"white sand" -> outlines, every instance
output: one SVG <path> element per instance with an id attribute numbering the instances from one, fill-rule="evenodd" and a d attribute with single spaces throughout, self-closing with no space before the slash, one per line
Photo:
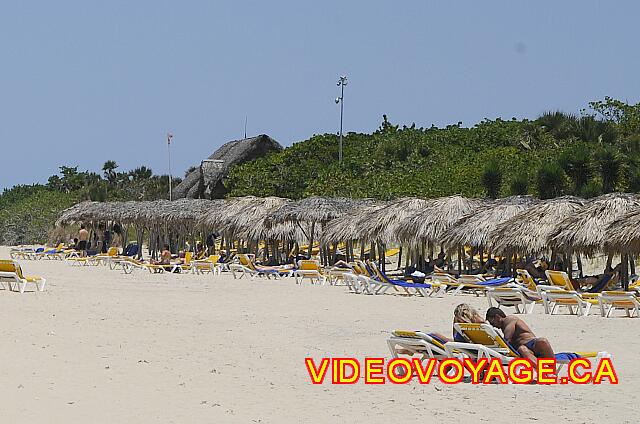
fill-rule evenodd
<path id="1" fill-rule="evenodd" d="M 21 261 L 27 273 L 46 276 L 49 284 L 45 292 L 14 293 L 0 290 L 0 308 L 3 317 L 0 374 L 0 414 L 2 423 L 195 423 L 228 422 L 251 423 L 432 422 L 445 423 L 476 422 L 512 423 L 519 422 L 621 423 L 637 421 L 636 394 L 640 386 L 637 353 L 640 349 L 640 320 L 636 319 L 544 315 L 541 308 L 526 318 L 538 335 L 547 336 L 557 350 L 607 350 L 612 353 L 621 384 L 594 386 L 474 386 L 470 384 L 447 386 L 439 382 L 426 385 L 311 385 L 304 364 L 304 357 L 341 356 L 389 356 L 385 342 L 389 331 L 398 328 L 450 332 L 453 306 L 464 301 L 486 311 L 486 299 L 469 296 L 453 296 L 437 299 L 352 295 L 344 287 L 295 285 L 292 279 L 273 281 L 233 280 L 231 276 L 153 275 L 142 271 L 129 276 L 103 267 L 75 268 L 58 261 Z M 8 250 L 0 247 L 0 257 L 8 257 Z"/>

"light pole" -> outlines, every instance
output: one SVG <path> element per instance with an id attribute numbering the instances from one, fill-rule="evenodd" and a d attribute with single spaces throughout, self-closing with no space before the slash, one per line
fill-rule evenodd
<path id="1" fill-rule="evenodd" d="M 343 75 L 340 76 L 338 81 L 337 86 L 341 87 L 341 95 L 335 99 L 336 104 L 340 103 L 340 122 L 339 143 L 339 163 L 342 164 L 343 152 L 343 108 L 344 88 L 347 84 L 347 76 Z"/>
<path id="2" fill-rule="evenodd" d="M 173 138 L 173 134 L 169 133 L 167 133 L 168 158 L 168 164 L 169 184 L 169 199 L 171 202 L 172 198 L 172 184 L 171 165 L 171 156 L 170 151 L 171 139 Z"/>

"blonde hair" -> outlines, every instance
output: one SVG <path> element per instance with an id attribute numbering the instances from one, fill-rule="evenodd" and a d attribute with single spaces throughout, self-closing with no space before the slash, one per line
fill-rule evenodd
<path id="1" fill-rule="evenodd" d="M 477 310 L 468 304 L 463 303 L 455 307 L 454 314 L 454 322 L 467 323 L 480 323 L 485 321 L 484 319 Z"/>

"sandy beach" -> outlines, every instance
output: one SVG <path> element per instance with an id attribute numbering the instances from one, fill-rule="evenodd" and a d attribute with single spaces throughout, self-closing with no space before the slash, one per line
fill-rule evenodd
<path id="1" fill-rule="evenodd" d="M 461 420 L 498 423 L 531 422 L 597 423 L 629 423 L 637 421 L 634 393 L 640 388 L 640 371 L 636 365 L 640 342 L 640 328 L 636 319 L 544 315 L 541 306 L 526 319 L 538 336 L 547 336 L 556 350 L 607 350 L 612 354 L 620 385 L 553 386 L 455 385 L 410 383 L 406 385 L 312 385 L 303 362 L 306 356 L 390 357 L 385 341 L 391 330 L 402 329 L 450 332 L 452 311 L 456 304 L 466 302 L 486 312 L 487 299 L 464 295 L 425 299 L 386 295 L 372 296 L 350 294 L 345 287 L 296 285 L 293 280 L 234 280 L 231 276 L 152 274 L 142 271 L 129 275 L 103 267 L 71 267 L 60 261 L 21 261 L 26 273 L 47 277 L 47 291 L 19 293 L 0 290 L 0 308 L 3 312 L 0 416 L 5 423 L 55 423 L 196 423 L 215 422 L 262 423 L 419 422 L 457 423 Z M 0 248 L 0 257 L 8 257 L 8 248 Z"/>

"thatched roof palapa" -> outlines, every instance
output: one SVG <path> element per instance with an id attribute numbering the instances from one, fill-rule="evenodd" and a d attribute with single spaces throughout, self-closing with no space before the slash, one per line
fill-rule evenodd
<path id="1" fill-rule="evenodd" d="M 495 200 L 466 215 L 453 225 L 443 234 L 442 241 L 445 245 L 452 246 L 464 246 L 483 247 L 489 245 L 489 235 L 503 222 L 519 213 L 524 211 L 533 206 L 537 203 L 537 199 L 530 196 L 514 196 Z"/>
<path id="2" fill-rule="evenodd" d="M 267 135 L 263 134 L 259 136 L 227 142 L 185 176 L 184 180 L 174 188 L 174 198 L 221 198 L 226 192 L 222 182 L 231 166 L 252 160 L 272 152 L 280 151 L 284 148 L 276 141 Z"/>
<path id="3" fill-rule="evenodd" d="M 640 253 L 640 209 L 636 209 L 623 215 L 611 222 L 607 227 L 605 231 L 605 251 L 613 253 L 627 253 L 636 254 Z"/>
<path id="4" fill-rule="evenodd" d="M 250 196 L 240 198 L 228 199 L 222 211 L 216 211 L 216 214 L 205 213 L 200 221 L 224 233 L 228 237 L 236 237 L 248 239 L 260 233 L 253 230 L 265 227 L 265 218 L 280 208 L 290 203 L 291 200 L 278 197 L 267 197 L 263 198 Z"/>
<path id="5" fill-rule="evenodd" d="M 542 201 L 534 207 L 528 209 L 499 224 L 489 235 L 491 248 L 495 253 L 504 254 L 512 253 L 529 254 L 537 254 L 548 250 L 548 239 L 557 229 L 558 224 L 567 218 L 572 216 L 581 210 L 587 202 L 583 199 L 571 196 L 566 196 Z"/>
<path id="6" fill-rule="evenodd" d="M 356 201 L 346 198 L 334 198 L 313 196 L 289 203 L 274 211 L 267 219 L 267 223 L 279 223 L 289 221 L 299 223 L 303 222 L 310 223 L 325 223 L 333 219 L 343 216 L 359 203 Z"/>
<path id="7" fill-rule="evenodd" d="M 487 200 L 481 199 L 467 198 L 457 195 L 452 196 L 430 199 L 423 209 L 415 213 L 398 223 L 396 229 L 397 233 L 397 237 L 400 241 L 412 244 L 416 244 L 422 242 L 432 242 L 436 243 L 441 242 L 444 234 L 448 229 L 466 215 L 487 204 Z"/>
<path id="8" fill-rule="evenodd" d="M 559 224 L 557 230 L 549 237 L 549 243 L 552 247 L 569 252 L 581 252 L 589 255 L 603 250 L 609 234 L 607 233 L 608 225 L 629 212 L 637 210 L 640 205 L 640 197 L 634 194 L 622 193 L 610 193 L 596 198 L 587 205 L 580 211 L 568 217 Z"/>
<path id="9" fill-rule="evenodd" d="M 428 205 L 429 200 L 418 198 L 411 198 L 407 197 L 392 201 L 380 208 L 372 209 L 368 211 L 359 218 L 355 225 L 355 230 L 359 236 L 358 238 L 362 241 L 386 243 L 397 241 L 397 226 L 403 220 L 419 211 L 423 210 Z"/>
<path id="10" fill-rule="evenodd" d="M 321 241 L 324 245 L 336 242 L 355 240 L 360 240 L 364 235 L 357 230 L 362 227 L 357 225 L 358 221 L 366 219 L 373 212 L 388 204 L 367 199 L 359 202 L 360 204 L 351 209 L 350 213 L 344 215 L 341 217 L 328 221 L 323 230 Z"/>

